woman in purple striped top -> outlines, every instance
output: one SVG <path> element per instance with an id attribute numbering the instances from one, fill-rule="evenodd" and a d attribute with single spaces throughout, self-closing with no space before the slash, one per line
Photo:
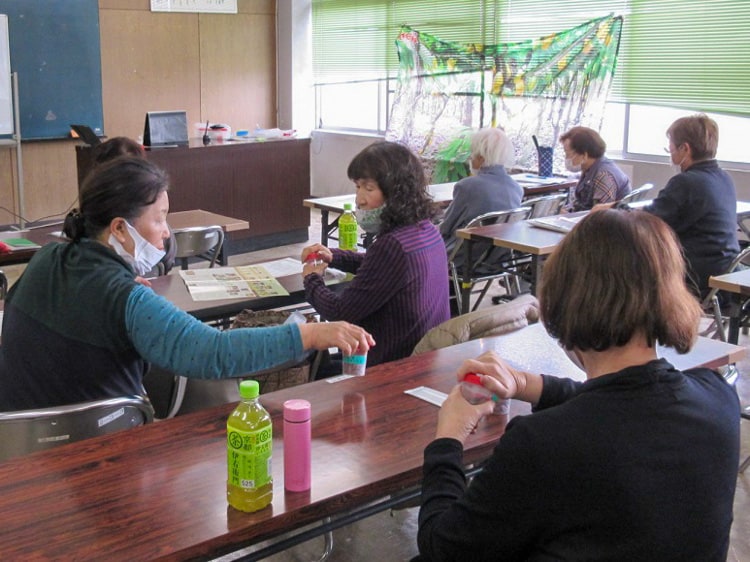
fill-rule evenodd
<path id="1" fill-rule="evenodd" d="M 394 142 L 379 142 L 365 148 L 350 162 L 347 173 L 356 186 L 357 219 L 360 227 L 376 239 L 366 252 L 345 251 L 316 244 L 305 248 L 302 253 L 303 263 L 311 252 L 318 252 L 323 261 L 305 263 L 303 270 L 306 298 L 326 321 L 345 320 L 358 324 L 373 335 L 377 345 L 369 351 L 368 366 L 409 356 L 415 345 L 428 330 L 449 319 L 448 275 L 444 244 L 437 228 L 432 223 L 433 207 L 421 161 L 407 148 Z M 357 275 L 343 291 L 335 292 L 326 287 L 322 274 L 328 266 Z"/>

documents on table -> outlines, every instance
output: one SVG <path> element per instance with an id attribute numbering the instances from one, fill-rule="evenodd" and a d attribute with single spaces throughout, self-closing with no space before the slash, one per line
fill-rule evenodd
<path id="1" fill-rule="evenodd" d="M 276 296 L 285 296 L 289 294 L 275 277 L 271 275 L 265 267 L 257 265 L 246 266 L 182 270 L 179 272 L 194 300 L 199 301 Z"/>
<path id="2" fill-rule="evenodd" d="M 579 221 L 583 219 L 585 215 L 573 216 L 569 217 L 560 215 L 531 219 L 527 221 L 532 225 L 541 228 L 558 232 L 565 234 L 571 231 Z"/>

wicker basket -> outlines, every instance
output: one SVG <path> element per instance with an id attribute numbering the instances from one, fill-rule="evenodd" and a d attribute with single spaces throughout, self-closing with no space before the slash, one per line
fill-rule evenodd
<path id="1" fill-rule="evenodd" d="M 311 354 L 301 363 L 294 363 L 279 369 L 257 372 L 243 378 L 259 381 L 260 393 L 267 393 L 289 387 L 295 386 L 309 382 L 310 378 L 310 371 L 313 354 Z M 275 326 L 281 325 L 291 316 L 292 312 L 282 311 L 259 311 L 245 310 L 235 317 L 229 329 L 242 328 L 251 328 Z M 314 314 L 304 314 L 307 323 L 318 322 Z"/>

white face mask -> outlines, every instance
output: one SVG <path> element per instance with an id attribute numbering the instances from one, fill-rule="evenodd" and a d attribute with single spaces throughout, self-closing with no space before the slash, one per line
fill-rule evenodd
<path id="1" fill-rule="evenodd" d="M 682 164 L 683 164 L 685 160 L 684 156 L 683 158 L 679 163 L 675 164 L 676 163 L 671 163 L 670 165 L 672 169 L 675 174 L 678 174 L 682 172 Z"/>
<path id="2" fill-rule="evenodd" d="M 125 223 L 129 233 L 134 241 L 134 255 L 131 255 L 111 233 L 108 241 L 117 254 L 132 266 L 137 275 L 145 275 L 163 258 L 166 252 L 157 248 L 140 235 L 136 229 L 126 221 Z"/>
<path id="3" fill-rule="evenodd" d="M 574 164 L 572 158 L 566 158 L 565 161 L 565 166 L 567 170 L 573 173 L 576 173 L 581 171 L 581 165 L 579 164 Z"/>
<path id="4" fill-rule="evenodd" d="M 375 234 L 379 233 L 381 226 L 381 222 L 380 218 L 384 205 L 382 205 L 375 209 L 357 209 L 355 213 L 359 227 L 363 229 L 366 233 Z"/>

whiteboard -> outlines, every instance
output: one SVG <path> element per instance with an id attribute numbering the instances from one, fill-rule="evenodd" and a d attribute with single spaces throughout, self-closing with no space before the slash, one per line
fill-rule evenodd
<path id="1" fill-rule="evenodd" d="M 197 12 L 220 13 L 228 13 L 237 14 L 237 0 L 150 0 L 151 12 Z"/>
<path id="2" fill-rule="evenodd" d="M 12 104 L 12 97 L 10 55 L 9 44 L 8 21 L 7 15 L 0 14 L 0 134 L 12 134 L 14 130 Z"/>

